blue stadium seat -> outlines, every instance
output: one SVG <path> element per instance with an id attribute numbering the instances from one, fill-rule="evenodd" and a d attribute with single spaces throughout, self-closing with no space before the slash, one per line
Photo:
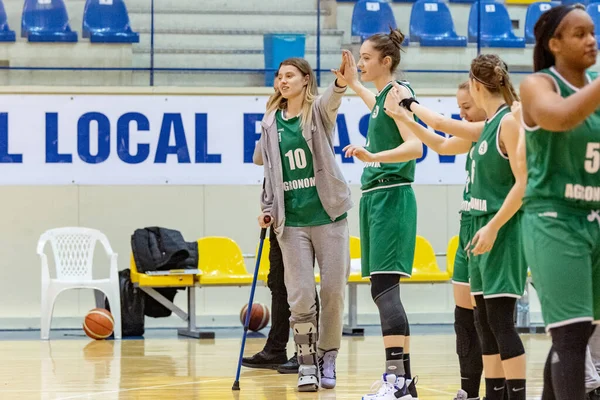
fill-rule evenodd
<path id="1" fill-rule="evenodd" d="M 16 42 L 16 35 L 14 31 L 10 30 L 8 23 L 7 16 L 2 0 L 0 0 L 0 42 Z"/>
<path id="2" fill-rule="evenodd" d="M 396 21 L 390 4 L 384 0 L 358 0 L 355 5 L 353 11 L 351 29 L 351 35 L 354 37 L 360 37 L 361 42 L 365 40 L 373 34 L 382 33 L 388 33 L 390 28 L 397 28 Z M 408 44 L 408 36 L 403 43 L 406 45 Z"/>
<path id="3" fill-rule="evenodd" d="M 586 8 L 587 12 L 590 16 L 593 21 L 595 26 L 598 27 L 600 26 L 600 2 L 596 2 L 594 3 L 590 3 Z M 600 42 L 600 33 L 597 29 L 596 32 L 596 39 L 599 44 Z"/>
<path id="4" fill-rule="evenodd" d="M 527 44 L 535 44 L 534 27 L 540 16 L 546 11 L 561 3 L 555 2 L 536 2 L 529 5 L 527 9 L 525 20 L 525 39 Z"/>
<path id="5" fill-rule="evenodd" d="M 482 2 L 478 1 L 473 4 L 470 11 L 468 25 L 469 42 L 477 42 L 478 38 L 478 32 L 481 36 L 480 41 L 482 47 L 511 48 L 525 48 L 525 39 L 520 37 L 516 37 L 512 29 L 512 24 L 507 10 L 505 5 L 501 3 L 487 0 Z M 479 32 L 478 26 L 478 7 L 480 11 L 481 32 Z"/>
<path id="6" fill-rule="evenodd" d="M 582 5 L 587 6 L 589 3 L 590 5 L 589 0 L 562 0 L 561 3 L 561 4 L 565 5 L 569 5 L 582 4 Z"/>
<path id="7" fill-rule="evenodd" d="M 103 43 L 139 43 L 139 34 L 132 31 L 126 6 L 123 0 L 87 0 L 84 10 L 82 28 L 82 37 L 89 38 L 92 43 L 98 42 Z"/>
<path id="8" fill-rule="evenodd" d="M 410 36 L 413 41 L 419 42 L 421 46 L 461 47 L 466 47 L 467 43 L 466 37 L 456 35 L 455 28 L 450 11 L 446 3 L 433 0 L 418 0 L 413 6 L 410 19 Z"/>
<path id="9" fill-rule="evenodd" d="M 29 42 L 77 42 L 77 32 L 72 31 L 69 22 L 68 14 L 63 0 L 25 0 L 23 10 L 21 26 L 21 36 L 27 38 Z"/>

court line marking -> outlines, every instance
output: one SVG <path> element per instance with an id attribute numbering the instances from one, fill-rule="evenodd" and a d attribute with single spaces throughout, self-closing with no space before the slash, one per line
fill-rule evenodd
<path id="1" fill-rule="evenodd" d="M 190 385 L 200 383 L 210 383 L 222 381 L 231 378 L 217 378 L 219 379 L 201 380 L 189 382 L 167 384 L 133 388 L 115 390 L 99 392 L 94 392 L 65 397 L 56 398 L 59 400 L 68 400 L 84 398 L 88 398 L 94 396 L 106 395 L 145 390 L 151 390 L 163 388 Z M 423 390 L 446 395 L 453 395 L 453 393 L 451 392 L 435 389 L 420 385 L 419 390 Z M 267 375 L 261 375 L 261 377 L 265 377 L 280 376 L 277 374 L 271 374 Z"/>
<path id="2" fill-rule="evenodd" d="M 168 384 L 134 388 L 122 389 L 108 391 L 98 392 L 93 392 L 84 394 L 80 394 L 72 396 L 58 398 L 57 400 L 66 400 L 84 398 L 88 398 L 94 396 L 113 394 L 136 391 L 145 390 L 150 390 L 163 388 L 170 387 L 190 385 L 201 383 L 209 383 L 222 381 L 231 378 L 218 378 L 220 379 L 203 380 L 188 382 Z M 276 376 L 275 374 L 270 376 Z"/>

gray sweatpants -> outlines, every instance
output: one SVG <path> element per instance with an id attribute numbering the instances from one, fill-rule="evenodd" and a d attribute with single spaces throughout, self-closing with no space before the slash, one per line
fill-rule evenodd
<path id="1" fill-rule="evenodd" d="M 318 349 L 322 351 L 336 350 L 340 347 L 343 325 L 343 315 L 346 283 L 350 272 L 349 231 L 347 218 L 330 224 L 312 227 L 285 227 L 283 233 L 278 238 L 284 261 L 284 275 L 291 315 L 290 320 L 291 324 L 316 321 L 316 313 L 315 294 L 316 286 L 313 265 L 314 255 L 320 268 L 321 286 L 320 292 L 321 306 L 319 328 Z"/>
<path id="2" fill-rule="evenodd" d="M 590 339 L 586 354 L 586 387 L 587 393 L 600 387 L 600 377 L 599 373 L 600 369 L 600 326 L 597 326 L 594 333 Z"/>

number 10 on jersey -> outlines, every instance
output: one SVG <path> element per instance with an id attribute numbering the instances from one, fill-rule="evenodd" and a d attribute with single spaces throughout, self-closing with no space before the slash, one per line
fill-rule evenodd
<path id="1" fill-rule="evenodd" d="M 284 154 L 289 163 L 290 170 L 295 170 L 296 168 L 303 169 L 307 166 L 306 155 L 302 147 L 294 150 L 290 150 Z"/>

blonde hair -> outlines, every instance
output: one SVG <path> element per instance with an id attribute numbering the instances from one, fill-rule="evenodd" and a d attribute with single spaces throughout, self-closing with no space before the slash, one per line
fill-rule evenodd
<path id="1" fill-rule="evenodd" d="M 290 58 L 283 61 L 280 65 L 279 69 L 285 65 L 292 66 L 299 70 L 302 76 L 308 76 L 308 81 L 304 91 L 304 97 L 302 105 L 301 120 L 302 128 L 312 120 L 312 106 L 318 95 L 318 90 L 315 75 L 309 63 L 305 60 L 301 58 Z M 287 109 L 288 100 L 284 98 L 279 90 L 277 92 L 271 95 L 267 103 L 267 113 L 268 113 L 278 110 L 283 110 Z"/>

